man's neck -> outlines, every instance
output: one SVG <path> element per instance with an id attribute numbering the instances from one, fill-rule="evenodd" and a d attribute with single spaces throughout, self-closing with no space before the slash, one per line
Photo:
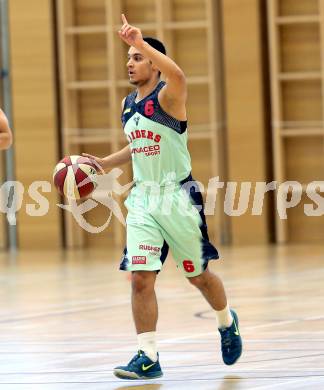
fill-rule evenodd
<path id="1" fill-rule="evenodd" d="M 137 94 L 136 101 L 139 101 L 143 99 L 151 93 L 156 87 L 160 81 L 160 79 L 152 79 L 143 85 L 137 87 Z"/>

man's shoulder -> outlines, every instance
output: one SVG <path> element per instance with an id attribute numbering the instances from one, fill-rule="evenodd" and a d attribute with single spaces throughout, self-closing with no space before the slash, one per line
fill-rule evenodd
<path id="1" fill-rule="evenodd" d="M 137 94 L 137 90 L 135 88 L 134 90 L 129 93 L 129 94 L 124 97 L 122 101 L 124 105 L 126 104 L 133 103 Z"/>

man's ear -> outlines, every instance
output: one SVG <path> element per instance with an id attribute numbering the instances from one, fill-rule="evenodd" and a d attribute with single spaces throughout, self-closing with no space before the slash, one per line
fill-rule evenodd
<path id="1" fill-rule="evenodd" d="M 149 62 L 152 64 L 152 70 L 160 72 L 158 71 L 160 71 L 158 67 L 152 63 L 152 61 Z"/>

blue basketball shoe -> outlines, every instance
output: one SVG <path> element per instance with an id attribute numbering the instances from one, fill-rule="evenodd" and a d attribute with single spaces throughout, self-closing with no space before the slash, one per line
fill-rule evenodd
<path id="1" fill-rule="evenodd" d="M 139 350 L 138 352 L 132 359 L 127 366 L 119 366 L 114 369 L 114 375 L 121 379 L 131 380 L 142 379 L 153 379 L 161 377 L 163 374 L 159 362 L 159 356 L 156 362 L 152 361 L 149 357 L 146 356 L 145 352 Z"/>
<path id="2" fill-rule="evenodd" d="M 238 360 L 242 353 L 242 341 L 239 330 L 239 326 L 238 317 L 235 311 L 231 309 L 231 313 L 233 317 L 233 322 L 231 326 L 226 328 L 218 328 L 221 336 L 221 344 L 222 354 L 223 360 L 226 365 L 232 365 Z"/>

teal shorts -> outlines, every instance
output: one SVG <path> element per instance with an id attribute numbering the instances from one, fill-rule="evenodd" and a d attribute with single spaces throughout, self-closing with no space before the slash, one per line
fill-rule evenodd
<path id="1" fill-rule="evenodd" d="M 209 260 L 219 258 L 218 251 L 209 241 L 206 222 L 203 207 L 203 199 L 196 182 L 190 176 L 183 182 L 164 187 L 135 185 L 131 191 L 125 203 L 128 210 L 127 221 L 127 243 L 120 266 L 120 270 L 133 271 L 160 271 L 170 249 L 178 267 L 183 271 L 186 277 L 192 277 L 200 275 L 207 267 Z"/>

